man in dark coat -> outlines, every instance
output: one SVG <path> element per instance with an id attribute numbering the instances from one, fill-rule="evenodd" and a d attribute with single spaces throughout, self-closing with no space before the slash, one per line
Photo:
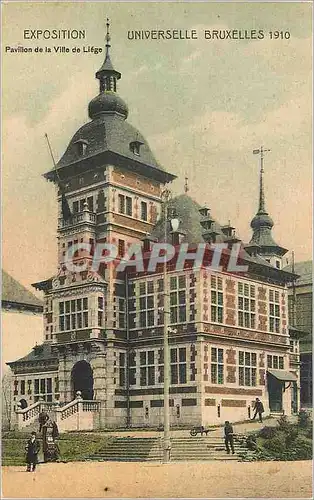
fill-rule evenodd
<path id="1" fill-rule="evenodd" d="M 253 416 L 252 420 L 256 420 L 255 419 L 258 413 L 259 417 L 259 421 L 262 423 L 263 422 L 262 418 L 262 414 L 264 411 L 263 403 L 258 399 L 260 398 L 256 398 L 253 409 L 255 410 L 254 416 Z"/>
<path id="2" fill-rule="evenodd" d="M 38 440 L 36 438 L 36 432 L 32 432 L 31 437 L 28 441 L 25 450 L 26 448 L 26 456 L 27 470 L 28 472 L 35 471 L 37 463 L 38 463 L 38 454 L 40 449 L 40 445 Z"/>
<path id="3" fill-rule="evenodd" d="M 230 453 L 230 451 L 229 444 L 233 455 L 235 453 L 234 449 L 233 432 L 233 428 L 229 421 L 225 421 L 224 431 L 225 441 L 226 450 L 229 455 Z"/>

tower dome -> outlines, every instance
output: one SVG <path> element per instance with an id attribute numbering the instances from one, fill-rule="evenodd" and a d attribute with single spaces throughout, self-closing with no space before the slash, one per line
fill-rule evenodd
<path id="1" fill-rule="evenodd" d="M 121 97 L 116 93 L 117 89 L 117 82 L 121 77 L 121 73 L 115 70 L 111 61 L 109 51 L 110 45 L 109 22 L 107 18 L 106 49 L 106 54 L 104 62 L 100 69 L 96 73 L 96 77 L 99 81 L 100 89 L 99 95 L 92 99 L 89 104 L 88 109 L 89 118 L 94 119 L 103 114 L 111 114 L 116 113 L 120 115 L 125 119 L 128 117 L 128 107 Z"/>
<path id="2" fill-rule="evenodd" d="M 258 211 L 258 212 L 254 217 L 251 222 L 251 228 L 255 231 L 260 229 L 263 227 L 270 229 L 274 226 L 274 223 L 272 219 L 268 214 L 266 211 Z"/>
<path id="3" fill-rule="evenodd" d="M 121 97 L 114 92 L 110 91 L 104 91 L 90 101 L 88 108 L 88 113 L 90 118 L 93 119 L 98 118 L 102 114 L 109 114 L 116 113 L 120 115 L 126 119 L 128 115 L 128 109 L 127 105 Z"/>

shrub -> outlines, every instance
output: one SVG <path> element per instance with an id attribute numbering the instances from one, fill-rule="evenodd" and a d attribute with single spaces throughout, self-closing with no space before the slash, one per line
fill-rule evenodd
<path id="1" fill-rule="evenodd" d="M 279 429 L 283 431 L 287 431 L 291 426 L 291 424 L 289 424 L 288 420 L 286 415 L 282 415 L 277 421 Z"/>
<path id="2" fill-rule="evenodd" d="M 294 442 L 292 451 L 295 451 L 296 455 L 296 458 L 302 460 L 311 459 L 313 451 L 312 450 L 312 440 L 305 437 L 306 436 L 299 435 Z"/>
<path id="3" fill-rule="evenodd" d="M 311 418 L 309 414 L 306 410 L 300 410 L 298 414 L 298 423 L 299 427 L 303 428 L 307 428 L 313 425 L 312 424 Z"/>
<path id="4" fill-rule="evenodd" d="M 298 437 L 299 433 L 298 428 L 295 426 L 291 426 L 285 430 L 285 437 L 286 447 L 288 448 L 295 440 Z"/>
<path id="5" fill-rule="evenodd" d="M 274 427 L 270 427 L 266 426 L 260 430 L 258 435 L 262 438 L 265 439 L 270 439 L 274 437 L 277 431 L 278 430 Z"/>
<path id="6" fill-rule="evenodd" d="M 277 432 L 274 437 L 267 439 L 264 444 L 264 448 L 273 452 L 277 455 L 278 453 L 279 455 L 282 453 L 286 450 L 286 445 L 285 434 L 282 432 Z"/>

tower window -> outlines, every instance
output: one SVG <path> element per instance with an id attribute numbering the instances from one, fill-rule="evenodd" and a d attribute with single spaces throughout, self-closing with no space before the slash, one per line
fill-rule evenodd
<path id="1" fill-rule="evenodd" d="M 132 198 L 130 197 L 120 194 L 118 195 L 119 203 L 119 213 L 129 215 L 127 216 L 132 216 Z"/>
<path id="2" fill-rule="evenodd" d="M 145 202 L 141 202 L 141 219 L 145 221 L 147 221 L 147 203 Z"/>
<path id="3" fill-rule="evenodd" d="M 140 148 L 143 143 L 139 141 L 134 141 L 130 143 L 130 149 L 134 155 L 140 156 Z"/>
<path id="4" fill-rule="evenodd" d="M 120 256 L 124 256 L 125 252 L 125 241 L 121 239 L 119 239 L 118 242 L 118 255 Z"/>
<path id="5" fill-rule="evenodd" d="M 79 140 L 74 143 L 74 147 L 76 148 L 76 152 L 78 156 L 82 156 L 86 154 L 88 143 L 86 140 Z"/>

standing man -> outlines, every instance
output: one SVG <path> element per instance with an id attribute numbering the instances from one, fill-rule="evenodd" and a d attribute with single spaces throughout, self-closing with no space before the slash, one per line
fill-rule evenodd
<path id="1" fill-rule="evenodd" d="M 225 443 L 227 454 L 230 454 L 230 450 L 229 445 L 229 443 L 233 454 L 235 453 L 234 449 L 233 432 L 233 428 L 229 421 L 225 421 L 224 432 L 225 439 Z"/>
<path id="2" fill-rule="evenodd" d="M 35 471 L 37 463 L 38 463 L 38 454 L 40 449 L 40 445 L 38 440 L 36 438 L 36 432 L 32 432 L 30 438 L 27 443 L 26 448 L 26 454 L 27 472 Z"/>
<path id="3" fill-rule="evenodd" d="M 255 419 L 258 413 L 259 416 L 259 422 L 263 422 L 262 418 L 262 414 L 264 411 L 263 403 L 258 399 L 260 398 L 256 398 L 253 409 L 255 410 L 254 416 L 253 416 L 252 420 L 256 420 Z"/>

